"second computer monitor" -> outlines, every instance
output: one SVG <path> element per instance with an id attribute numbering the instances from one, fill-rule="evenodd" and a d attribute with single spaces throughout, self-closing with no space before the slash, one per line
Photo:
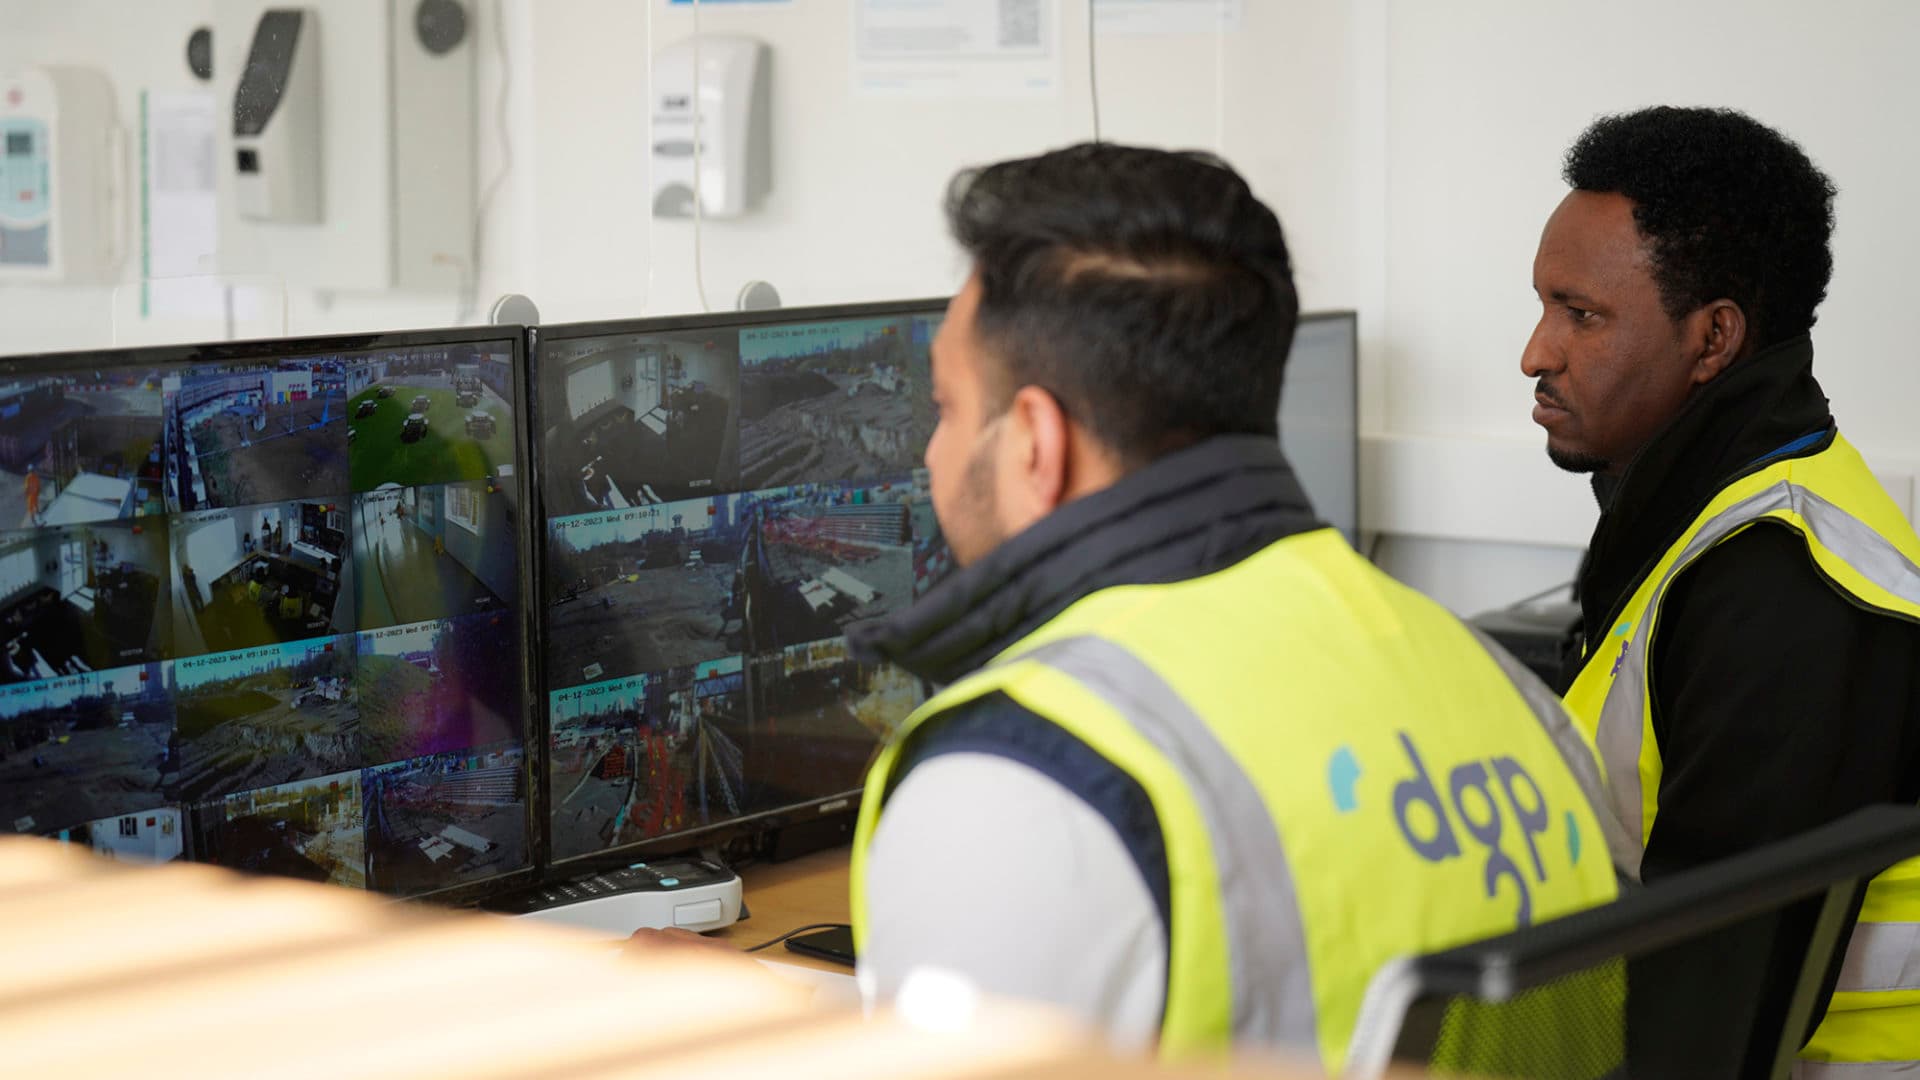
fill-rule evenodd
<path id="1" fill-rule="evenodd" d="M 1281 444 L 1318 517 L 1341 531 L 1353 545 L 1358 543 L 1359 463 L 1357 408 L 1356 316 L 1353 312 L 1303 314 L 1298 326 L 1284 373 L 1278 421 Z"/>
<path id="2" fill-rule="evenodd" d="M 933 426 L 928 347 L 945 309 L 945 300 L 544 328 L 535 331 L 549 755 L 549 854 L 558 863 L 840 799 L 858 789 L 877 743 L 924 698 L 921 682 L 894 667 L 858 663 L 847 653 L 846 627 L 900 610 L 937 578 L 948 563 L 920 462 Z"/>

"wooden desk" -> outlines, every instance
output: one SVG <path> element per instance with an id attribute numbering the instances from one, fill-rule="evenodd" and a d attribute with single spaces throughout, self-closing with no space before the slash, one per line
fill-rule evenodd
<path id="1" fill-rule="evenodd" d="M 806 924 L 850 921 L 850 895 L 848 889 L 851 847 L 839 846 L 785 862 L 750 866 L 741 871 L 745 900 L 752 918 L 706 936 L 745 948 L 765 942 Z M 1011 1080 L 1016 1075 L 1025 1080 L 1078 1080 L 1098 1077 L 1102 1080 L 1252 1080 L 1255 1076 L 1277 1080 L 1299 1080 L 1320 1075 L 1317 1068 L 1303 1068 L 1296 1063 L 1248 1055 L 1230 1064 L 1167 1065 L 1149 1061 L 1107 1060 L 1078 1062 L 1054 1060 L 1034 1069 L 1017 1068 L 999 1080 Z M 851 977 L 853 968 L 786 950 L 777 944 L 754 955 L 765 960 Z M 1392 1071 L 1391 1080 L 1412 1080 L 1418 1072 Z"/>
<path id="2" fill-rule="evenodd" d="M 1262 1067 L 1165 1070 L 1148 1062 L 1116 1060 L 1047 1013 L 990 1001 L 934 1032 L 894 1017 L 821 1007 L 804 989 L 717 950 L 674 947 L 612 949 L 598 937 L 515 920 L 394 903 L 336 887 L 243 875 L 199 864 L 133 869 L 40 839 L 0 839 L 0 1076 L 368 1078 L 696 1077 L 705 1080 L 774 1076 L 794 1080 L 876 1076 L 934 1078 L 1237 1076 L 1300 1080 L 1305 1074 Z M 766 891 L 824 905 L 835 862 L 830 852 L 804 866 L 790 863 Z"/>
<path id="3" fill-rule="evenodd" d="M 745 948 L 765 942 L 798 927 L 814 923 L 846 923 L 850 921 L 849 873 L 850 847 L 840 846 L 781 863 L 751 866 L 742 871 L 743 897 L 751 917 L 708 936 Z M 805 956 L 775 945 L 754 955 L 771 960 L 850 976 L 852 969 L 824 960 Z"/>

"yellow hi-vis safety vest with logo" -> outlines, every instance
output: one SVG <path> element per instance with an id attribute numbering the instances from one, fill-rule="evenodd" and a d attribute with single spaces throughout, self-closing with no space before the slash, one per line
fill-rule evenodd
<path id="1" fill-rule="evenodd" d="M 1504 932 L 1612 899 L 1617 884 L 1606 838 L 1548 723 L 1581 754 L 1590 753 L 1549 690 L 1529 701 L 1497 660 L 1453 616 L 1365 563 L 1332 529 L 1282 539 L 1226 570 L 1178 583 L 1109 588 L 1087 596 L 916 711 L 887 746 L 869 775 L 852 857 L 852 917 L 857 947 L 866 944 L 866 859 L 903 744 L 919 724 L 995 690 L 1071 733 L 1143 785 L 1164 836 L 1172 902 L 1160 1051 L 1171 1056 L 1222 1049 L 1235 1040 L 1313 1047 L 1329 1072 L 1341 1069 L 1367 982 L 1385 962 Z"/>
<path id="2" fill-rule="evenodd" d="M 1776 461 L 1728 485 L 1706 507 L 1641 582 L 1604 643 L 1589 657 L 1565 698 L 1570 709 L 1598 747 L 1615 811 L 1637 847 L 1630 866 L 1634 874 L 1657 813 L 1663 762 L 1652 724 L 1649 653 L 1666 592 L 1674 578 L 1714 545 L 1758 522 L 1775 521 L 1803 536 L 1819 572 L 1857 604 L 1920 622 L 1920 538 L 1851 445 L 1836 433 L 1828 448 L 1807 456 Z M 1803 1054 L 1796 1076 L 1869 1077 L 1857 1064 L 1903 1062 L 1920 1074 L 1920 860 L 1911 860 L 1889 869 L 1870 884 L 1827 1015 Z M 1808 717 L 1810 723 L 1844 723 L 1846 717 Z M 1792 798 L 1792 792 L 1771 792 L 1766 798 Z"/>

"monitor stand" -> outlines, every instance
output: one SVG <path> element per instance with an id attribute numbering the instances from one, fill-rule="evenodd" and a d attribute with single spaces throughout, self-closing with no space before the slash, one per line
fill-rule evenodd
<path id="1" fill-rule="evenodd" d="M 783 862 L 819 851 L 851 844 L 857 823 L 859 804 L 857 800 L 842 800 L 823 812 L 817 810 L 806 816 L 791 817 L 755 836 L 751 842 L 751 857 L 758 861 L 773 863 Z"/>
<path id="2" fill-rule="evenodd" d="M 743 916 L 741 879 L 722 863 L 704 858 L 675 856 L 636 862 L 623 868 L 587 873 L 498 898 L 484 906 L 487 911 L 624 938 L 639 928 L 678 928 L 701 933 L 730 925 Z"/>

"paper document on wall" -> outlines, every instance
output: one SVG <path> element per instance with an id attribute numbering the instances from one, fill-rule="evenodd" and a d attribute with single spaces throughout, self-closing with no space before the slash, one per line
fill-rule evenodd
<path id="1" fill-rule="evenodd" d="M 215 148 L 216 99 L 212 94 L 196 92 L 151 93 L 146 101 L 144 244 L 143 277 L 151 279 L 145 309 L 148 316 L 197 318 L 222 316 L 225 305 L 224 289 L 213 278 L 217 240 L 217 207 L 215 191 Z"/>
<path id="2" fill-rule="evenodd" d="M 1095 30 L 1101 34 L 1150 34 L 1215 33 L 1239 29 L 1242 23 L 1244 0 L 1094 0 Z"/>
<path id="3" fill-rule="evenodd" d="M 218 214 L 215 137 L 220 108 L 214 95 L 202 91 L 150 92 L 143 95 L 139 199 L 140 281 L 123 300 L 116 289 L 115 311 L 116 341 L 130 343 L 147 338 L 136 324 L 150 320 L 184 324 L 169 331 L 211 336 L 255 336 L 284 328 L 284 315 L 271 309 L 269 295 L 284 293 L 278 281 L 258 276 L 222 274 L 218 263 Z"/>
<path id="4" fill-rule="evenodd" d="M 930 97 L 1031 97 L 1057 94 L 1062 81 L 1058 0 L 856 0 L 854 7 L 854 76 L 856 89 L 865 95 Z"/>

